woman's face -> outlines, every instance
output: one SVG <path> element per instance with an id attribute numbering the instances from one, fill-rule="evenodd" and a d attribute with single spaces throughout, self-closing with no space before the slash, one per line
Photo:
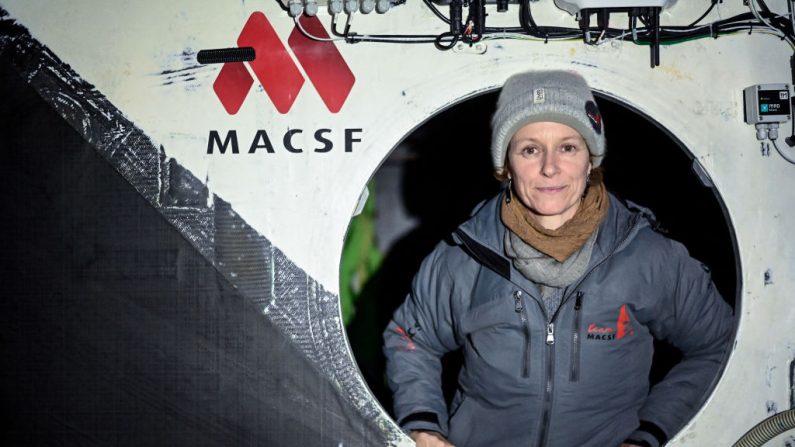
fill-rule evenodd
<path id="1" fill-rule="evenodd" d="M 574 216 L 578 208 L 586 187 L 587 177 L 591 167 L 589 150 L 584 139 L 575 129 L 563 124 L 552 122 L 537 122 L 526 125 L 516 132 L 510 142 L 507 156 L 509 177 L 513 183 L 513 188 L 518 198 L 531 212 L 537 223 L 548 229 L 557 229 Z"/>

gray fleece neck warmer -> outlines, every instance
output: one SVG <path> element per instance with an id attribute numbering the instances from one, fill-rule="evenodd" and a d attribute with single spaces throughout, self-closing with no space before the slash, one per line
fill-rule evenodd
<path id="1" fill-rule="evenodd" d="M 515 268 L 529 280 L 538 285 L 542 293 L 542 298 L 549 314 L 552 315 L 559 305 L 562 294 L 548 288 L 558 289 L 569 286 L 584 274 L 589 264 L 598 232 L 598 228 L 587 240 L 583 246 L 562 263 L 538 251 L 526 243 L 510 230 L 505 231 L 504 248 L 507 255 L 512 261 Z"/>

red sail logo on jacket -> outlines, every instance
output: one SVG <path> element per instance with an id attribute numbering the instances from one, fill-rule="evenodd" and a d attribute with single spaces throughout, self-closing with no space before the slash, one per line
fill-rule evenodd
<path id="1" fill-rule="evenodd" d="M 595 323 L 591 323 L 588 327 L 587 339 L 592 340 L 607 340 L 622 339 L 627 336 L 634 334 L 634 330 L 632 326 L 632 321 L 630 318 L 626 308 L 626 304 L 621 306 L 615 328 L 610 326 L 603 327 L 599 326 Z"/>
<path id="2" fill-rule="evenodd" d="M 413 351 L 417 348 L 411 337 L 402 327 L 396 326 L 395 330 L 400 336 L 400 340 L 406 344 L 398 349 L 402 351 Z"/>

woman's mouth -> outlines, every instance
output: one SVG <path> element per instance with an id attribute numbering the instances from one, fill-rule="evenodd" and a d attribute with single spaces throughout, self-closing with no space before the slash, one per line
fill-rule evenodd
<path id="1" fill-rule="evenodd" d="M 544 193 L 551 193 L 549 194 L 557 193 L 562 191 L 567 187 L 565 186 L 555 186 L 553 187 L 537 187 L 536 189 L 541 192 Z"/>

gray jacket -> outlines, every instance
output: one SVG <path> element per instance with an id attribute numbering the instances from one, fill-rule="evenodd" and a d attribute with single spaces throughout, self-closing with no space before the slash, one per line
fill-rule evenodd
<path id="1" fill-rule="evenodd" d="M 537 286 L 522 276 L 502 252 L 505 229 L 498 215 L 501 194 L 482 205 L 475 215 L 456 230 L 451 241 L 440 243 L 424 261 L 414 279 L 410 295 L 396 311 L 384 334 L 389 384 L 393 392 L 395 416 L 404 429 L 431 429 L 446 435 L 456 446 L 583 446 L 614 447 L 629 438 L 653 446 L 664 444 L 690 418 L 717 374 L 733 328 L 732 312 L 714 287 L 706 267 L 689 256 L 684 247 L 652 230 L 645 210 L 630 210 L 611 195 L 608 215 L 600 227 L 587 273 L 565 290 L 562 304 L 555 314 L 547 316 Z M 654 337 L 670 342 L 682 351 L 683 358 L 660 383 L 650 389 L 648 380 Z M 462 348 L 464 361 L 458 379 L 458 389 L 449 408 L 442 395 L 440 359 L 446 352 Z"/>

